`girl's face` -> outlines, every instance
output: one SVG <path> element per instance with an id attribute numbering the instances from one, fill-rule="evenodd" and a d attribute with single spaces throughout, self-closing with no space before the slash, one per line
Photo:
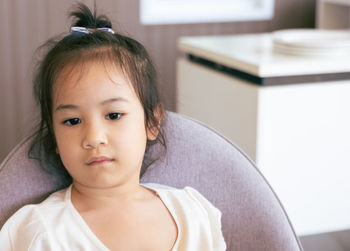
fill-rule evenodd
<path id="1" fill-rule="evenodd" d="M 122 185 L 139 184 L 140 171 L 145 151 L 147 139 L 154 140 L 156 136 L 145 128 L 144 110 L 130 82 L 120 70 L 97 63 L 90 63 L 84 67 L 83 73 L 78 68 L 77 73 L 71 72 L 66 78 L 64 72 L 60 75 L 53 88 L 53 126 L 57 144 L 57 151 L 65 167 L 72 177 L 74 184 L 91 188 L 108 188 Z"/>

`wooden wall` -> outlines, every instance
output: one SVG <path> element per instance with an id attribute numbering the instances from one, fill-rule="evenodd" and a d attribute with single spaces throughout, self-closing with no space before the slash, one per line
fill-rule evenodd
<path id="1" fill-rule="evenodd" d="M 67 18 L 67 12 L 75 1 L 61 0 L 0 0 L 0 28 L 1 32 L 0 47 L 0 139 L 0 161 L 6 156 L 16 143 L 33 129 L 38 113 L 32 97 L 32 73 L 34 60 L 33 56 L 35 49 L 47 39 L 69 29 L 70 22 Z M 179 55 L 176 49 L 176 41 L 181 36 L 200 35 L 235 34 L 268 32 L 279 29 L 309 27 L 314 27 L 315 13 L 315 0 L 275 0 L 275 17 L 269 21 L 240 22 L 232 23 L 214 23 L 144 26 L 139 23 L 139 0 L 96 0 L 98 11 L 107 15 L 113 20 L 115 30 L 131 36 L 143 43 L 151 55 L 158 69 L 161 86 L 160 87 L 166 108 L 174 111 L 176 98 L 175 93 L 175 60 Z M 93 0 L 80 0 L 91 7 L 95 6 Z"/>

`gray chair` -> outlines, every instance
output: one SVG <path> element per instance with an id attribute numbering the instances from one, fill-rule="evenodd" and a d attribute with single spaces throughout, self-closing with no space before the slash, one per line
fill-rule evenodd
<path id="1" fill-rule="evenodd" d="M 167 112 L 164 125 L 168 148 L 166 155 L 151 164 L 141 179 L 143 183 L 151 182 L 164 184 L 180 188 L 187 186 L 192 186 L 198 190 L 222 212 L 222 227 L 228 250 L 249 251 L 302 250 L 301 245 L 285 212 L 280 202 L 267 182 L 248 157 L 232 143 L 213 130 L 202 124 L 187 117 L 175 113 Z M 37 161 L 27 157 L 27 151 L 30 141 L 29 137 L 20 143 L 8 156 L 0 166 L 0 228 L 8 217 L 24 204 L 40 202 L 52 192 L 68 186 L 68 181 L 58 174 L 49 173 L 40 168 Z M 148 154 L 152 155 L 159 150 L 159 145 L 155 144 L 150 149 Z"/>

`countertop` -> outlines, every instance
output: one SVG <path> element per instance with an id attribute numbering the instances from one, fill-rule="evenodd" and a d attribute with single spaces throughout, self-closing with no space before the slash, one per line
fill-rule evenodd
<path id="1" fill-rule="evenodd" d="M 230 35 L 220 36 L 215 36 L 181 37 L 178 41 L 178 48 L 183 52 L 235 69 L 263 78 L 268 77 L 272 77 L 306 75 L 340 73 L 350 72 L 350 61 L 348 56 L 339 56 L 335 57 L 325 56 L 300 56 L 282 53 L 275 50 L 273 46 L 273 42 L 272 33 L 265 33 L 261 34 Z"/>

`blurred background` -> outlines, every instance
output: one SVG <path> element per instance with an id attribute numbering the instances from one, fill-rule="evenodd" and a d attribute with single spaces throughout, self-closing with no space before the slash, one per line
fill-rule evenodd
<path id="1" fill-rule="evenodd" d="M 0 115 L 2 122 L 0 126 L 0 160 L 2 160 L 16 144 L 22 138 L 33 129 L 34 121 L 38 114 L 32 95 L 32 70 L 37 59 L 34 55 L 35 50 L 49 38 L 69 31 L 70 24 L 67 15 L 76 1 L 60 0 L 0 0 L 0 23 L 1 29 L 0 52 Z M 167 109 L 174 112 L 176 97 L 175 89 L 176 71 L 176 59 L 180 53 L 176 47 L 177 39 L 182 36 L 256 33 L 267 32 L 279 29 L 307 27 L 315 27 L 315 0 L 275 0 L 274 15 L 271 20 L 224 22 L 226 23 L 202 23 L 155 25 L 143 25 L 140 21 L 140 0 L 97 0 L 96 3 L 98 12 L 108 15 L 112 20 L 115 30 L 131 36 L 141 42 L 148 50 L 157 66 L 163 99 Z M 80 1 L 93 8 L 95 1 Z"/>

